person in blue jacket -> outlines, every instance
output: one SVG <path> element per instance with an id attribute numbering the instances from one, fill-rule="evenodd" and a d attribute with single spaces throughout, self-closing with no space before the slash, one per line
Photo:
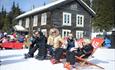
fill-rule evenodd
<path id="1" fill-rule="evenodd" d="M 104 40 L 104 47 L 108 48 L 111 47 L 111 40 L 107 37 L 105 37 Z"/>

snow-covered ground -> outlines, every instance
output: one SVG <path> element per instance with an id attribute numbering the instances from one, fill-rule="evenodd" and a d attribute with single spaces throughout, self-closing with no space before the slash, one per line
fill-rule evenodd
<path id="1" fill-rule="evenodd" d="M 57 64 L 53 64 L 48 60 L 44 60 L 42 61 L 34 59 L 36 58 L 24 59 L 24 53 L 27 53 L 28 51 L 28 49 L 22 49 L 18 50 L 0 50 L 0 61 L 3 61 L 1 62 L 0 62 L 1 66 L 0 64 L 0 70 L 67 70 L 64 68 L 62 63 Z M 95 57 L 93 58 L 89 58 L 89 61 L 100 66 L 104 67 L 104 70 L 115 70 L 115 49 L 111 49 L 101 48 L 97 50 L 96 51 L 93 56 Z M 93 66 L 82 66 L 84 67 L 76 66 L 80 69 L 78 70 L 101 70 L 100 68 Z M 36 51 L 35 55 L 37 53 Z"/>

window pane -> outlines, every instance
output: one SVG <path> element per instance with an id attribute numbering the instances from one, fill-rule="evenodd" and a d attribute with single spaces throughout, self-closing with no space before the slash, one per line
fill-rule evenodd
<path id="1" fill-rule="evenodd" d="M 79 15 L 78 17 L 78 25 L 79 23 Z"/>
<path id="2" fill-rule="evenodd" d="M 19 20 L 19 25 L 22 26 L 22 20 Z"/>
<path id="3" fill-rule="evenodd" d="M 82 25 L 82 17 L 80 17 L 80 25 Z"/>
<path id="4" fill-rule="evenodd" d="M 67 32 L 67 37 L 69 33 L 70 32 Z"/>
<path id="5" fill-rule="evenodd" d="M 66 32 L 64 30 L 64 36 L 66 36 Z"/>
<path id="6" fill-rule="evenodd" d="M 66 13 L 64 16 L 64 23 L 66 23 Z"/>
<path id="7" fill-rule="evenodd" d="M 28 28 L 29 26 L 29 18 L 26 18 L 26 23 L 25 27 Z"/>
<path id="8" fill-rule="evenodd" d="M 41 16 L 41 23 L 42 25 L 46 25 L 47 19 L 47 14 L 45 13 L 44 12 Z"/>
<path id="9" fill-rule="evenodd" d="M 68 17 L 67 21 L 69 22 L 66 23 L 69 23 L 70 18 L 69 14 Z"/>

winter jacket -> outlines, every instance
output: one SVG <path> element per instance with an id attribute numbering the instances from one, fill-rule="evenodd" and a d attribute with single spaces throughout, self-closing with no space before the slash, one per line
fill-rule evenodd
<path id="1" fill-rule="evenodd" d="M 74 39 L 68 39 L 67 42 L 68 42 L 67 46 L 67 50 L 69 50 L 74 47 L 75 47 L 75 43 Z"/>

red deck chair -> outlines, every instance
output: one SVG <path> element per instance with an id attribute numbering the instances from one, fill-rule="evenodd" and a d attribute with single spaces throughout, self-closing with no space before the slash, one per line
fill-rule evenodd
<path id="1" fill-rule="evenodd" d="M 2 43 L 2 47 L 5 48 L 13 48 L 14 47 L 13 43 L 9 42 L 5 42 L 7 43 Z"/>
<path id="2" fill-rule="evenodd" d="M 15 42 L 17 43 L 12 44 L 15 46 L 12 48 L 18 49 L 22 49 L 23 47 L 23 43 Z"/>
<path id="3" fill-rule="evenodd" d="M 91 55 L 89 57 L 93 55 L 97 49 L 98 48 L 103 44 L 104 40 L 103 38 L 95 38 L 91 40 L 91 43 L 94 48 L 92 53 L 91 51 Z M 77 56 L 76 56 L 77 62 L 78 60 L 80 64 L 82 67 L 85 63 L 86 64 L 92 65 L 98 67 L 102 69 L 104 69 L 104 68 L 98 65 L 92 63 L 86 60 L 89 58 L 83 59 L 85 58 L 81 58 Z M 81 44 L 85 41 L 84 40 L 83 38 L 77 41 L 77 42 L 79 45 L 83 45 Z M 70 68 L 70 64 L 64 64 L 64 67 L 68 69 L 69 70 Z"/>
<path id="4" fill-rule="evenodd" d="M 93 51 L 89 57 L 93 55 L 98 48 L 101 47 L 104 41 L 104 39 L 102 38 L 95 38 L 91 40 L 91 43 L 94 48 Z M 81 58 L 77 56 L 76 55 L 76 59 L 82 62 L 81 64 L 82 66 L 86 63 L 87 64 L 93 65 L 102 69 L 105 69 L 103 67 L 99 66 L 88 61 L 86 60 L 89 58 L 83 59 L 85 58 Z"/>
<path id="5" fill-rule="evenodd" d="M 91 43 L 94 48 L 92 55 L 96 50 L 97 50 L 97 48 L 101 47 L 104 41 L 104 39 L 102 38 L 93 38 L 91 42 Z"/>

